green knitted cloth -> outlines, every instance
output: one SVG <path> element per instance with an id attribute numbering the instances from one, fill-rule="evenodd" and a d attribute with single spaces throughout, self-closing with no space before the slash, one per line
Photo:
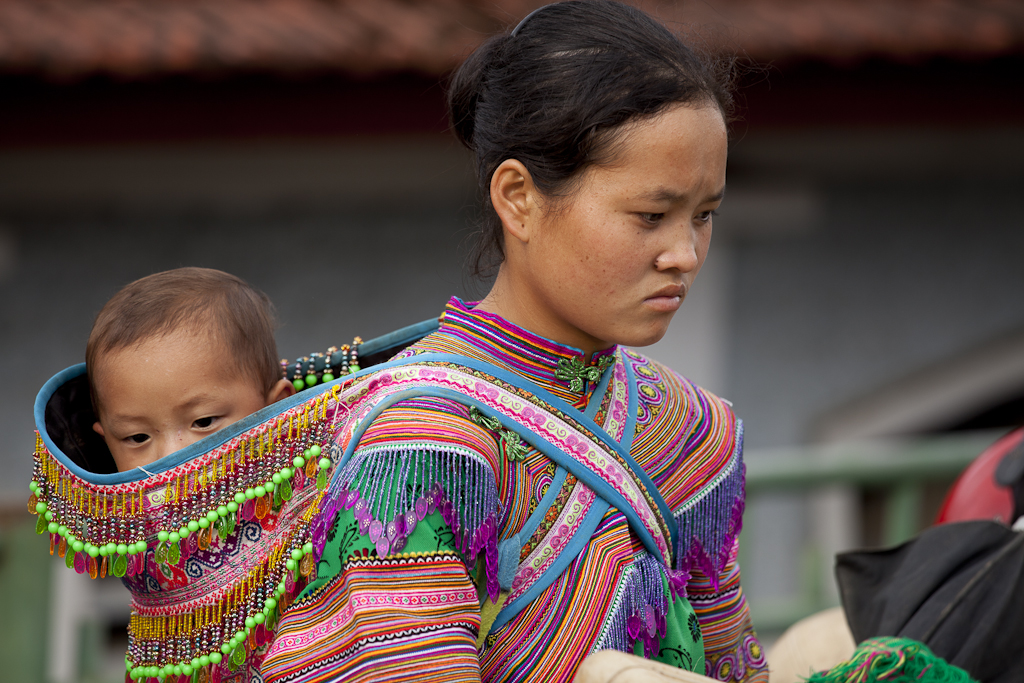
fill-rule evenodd
<path id="1" fill-rule="evenodd" d="M 806 680 L 810 683 L 978 683 L 967 672 L 946 662 L 935 654 L 924 644 L 910 639 L 890 637 L 878 637 L 863 641 L 850 659 L 837 665 L 827 672 L 818 672 Z"/>

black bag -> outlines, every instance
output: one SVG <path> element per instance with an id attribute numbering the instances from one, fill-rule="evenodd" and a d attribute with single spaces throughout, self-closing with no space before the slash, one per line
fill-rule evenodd
<path id="1" fill-rule="evenodd" d="M 837 556 L 836 576 L 848 622 L 857 643 L 874 636 L 894 636 L 910 638 L 926 643 L 936 655 L 965 670 L 982 683 L 1024 683 L 1024 534 L 992 521 L 968 521 L 931 527 L 910 541 L 889 550 L 847 552 Z"/>

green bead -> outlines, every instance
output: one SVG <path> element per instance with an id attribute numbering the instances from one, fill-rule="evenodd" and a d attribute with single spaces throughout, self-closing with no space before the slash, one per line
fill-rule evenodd
<path id="1" fill-rule="evenodd" d="M 169 534 L 166 530 L 162 530 L 158 532 L 157 538 L 161 542 L 166 542 L 169 538 Z"/>
<path id="2" fill-rule="evenodd" d="M 232 501 L 227 504 L 226 508 L 228 512 L 233 513 L 237 512 L 239 508 L 239 503 Z"/>
<path id="3" fill-rule="evenodd" d="M 201 658 L 197 657 L 192 659 L 189 663 L 193 668 L 194 669 L 196 669 L 202 666 Z"/>
<path id="4" fill-rule="evenodd" d="M 301 379 L 296 379 L 293 381 L 293 385 L 297 391 L 301 391 L 306 388 L 305 382 Z"/>
<path id="5" fill-rule="evenodd" d="M 305 377 L 305 384 L 307 387 L 311 387 L 317 384 L 318 380 L 315 374 L 310 374 Z"/>
<path id="6" fill-rule="evenodd" d="M 186 526 L 189 532 L 194 533 L 198 531 L 200 527 L 198 521 L 194 520 L 190 520 Z"/>
<path id="7" fill-rule="evenodd" d="M 204 667 L 209 665 L 212 660 L 210 655 L 204 655 L 198 657 L 199 667 Z"/>
<path id="8" fill-rule="evenodd" d="M 278 584 L 277 589 L 280 595 L 284 594 L 286 590 L 286 584 L 283 580 Z"/>
<path id="9" fill-rule="evenodd" d="M 37 493 L 38 489 L 39 488 L 37 483 L 33 480 L 29 482 L 29 487 L 31 492 L 36 493 Z"/>
<path id="10" fill-rule="evenodd" d="M 321 446 L 314 444 L 309 449 L 311 455 L 315 458 L 320 456 L 321 452 Z"/>
<path id="11" fill-rule="evenodd" d="M 298 561 L 302 559 L 303 555 L 303 551 L 300 549 L 293 549 L 291 552 L 291 559 Z"/>
<path id="12" fill-rule="evenodd" d="M 172 673 L 176 676 L 181 676 L 183 672 L 182 666 L 178 665 L 174 665 L 172 668 Z"/>
<path id="13" fill-rule="evenodd" d="M 44 517 L 48 523 L 53 521 L 53 515 L 52 511 L 48 511 L 44 513 Z"/>
<path id="14" fill-rule="evenodd" d="M 59 524 L 57 533 L 62 537 L 66 536 L 68 531 L 66 526 L 64 525 L 60 525 Z"/>
<path id="15" fill-rule="evenodd" d="M 221 645 L 220 649 L 223 654 L 226 655 L 230 653 L 234 646 L 231 642 L 226 642 Z M 211 658 L 211 660 L 219 664 L 219 661 L 216 661 L 212 658 L 216 656 L 216 652 Z"/>
<path id="16" fill-rule="evenodd" d="M 294 475 L 294 469 L 291 467 L 284 467 L 281 472 L 282 478 L 286 480 L 290 480 Z"/>
<path id="17" fill-rule="evenodd" d="M 305 463 L 305 459 L 301 456 L 297 456 L 292 460 L 293 464 L 296 468 L 300 468 L 304 467 Z"/>
<path id="18" fill-rule="evenodd" d="M 261 624 L 265 622 L 266 616 L 262 612 L 258 612 L 260 613 L 255 614 L 252 618 L 256 624 Z"/>
<path id="19" fill-rule="evenodd" d="M 103 546 L 99 546 L 99 555 L 102 557 L 106 557 L 110 554 L 109 553 L 106 546 L 102 545 Z"/>
<path id="20" fill-rule="evenodd" d="M 325 470 L 330 467 L 332 463 L 330 459 L 325 457 L 320 460 L 318 464 L 321 470 Z"/>
<path id="21" fill-rule="evenodd" d="M 116 551 L 117 546 L 115 543 L 111 542 L 112 543 L 107 543 L 105 547 L 106 547 L 107 553 L 109 555 L 113 555 Z"/>
<path id="22" fill-rule="evenodd" d="M 247 634 L 242 630 L 240 630 L 235 633 L 235 638 L 238 644 L 240 644 L 244 642 Z"/>
<path id="23" fill-rule="evenodd" d="M 181 540 L 181 535 L 177 532 L 170 532 L 168 539 L 170 543 L 175 544 Z"/>
<path id="24" fill-rule="evenodd" d="M 126 544 L 118 544 L 116 547 L 116 552 L 121 555 L 123 555 L 127 554 L 127 548 Z"/>
<path id="25" fill-rule="evenodd" d="M 212 510 L 206 514 L 206 519 L 210 522 L 215 522 L 220 516 L 216 510 Z"/>
<path id="26" fill-rule="evenodd" d="M 221 653 L 214 652 L 209 657 L 209 662 L 215 665 L 219 665 L 222 661 L 222 657 Z M 222 649 L 223 652 L 223 646 Z"/>
<path id="27" fill-rule="evenodd" d="M 234 502 L 239 505 L 245 502 L 246 496 L 244 492 L 239 492 L 234 495 Z"/>
<path id="28" fill-rule="evenodd" d="M 360 371 L 361 367 L 357 364 L 352 364 L 349 366 L 349 370 L 350 374 L 353 373 Z"/>
<path id="29" fill-rule="evenodd" d="M 205 529 L 209 527 L 210 525 L 210 521 L 205 517 L 201 517 L 198 521 L 200 528 Z"/>
<path id="30" fill-rule="evenodd" d="M 272 477 L 272 482 L 275 484 L 279 484 L 283 481 L 282 477 L 280 473 L 275 473 Z"/>
<path id="31" fill-rule="evenodd" d="M 302 552 L 307 555 L 312 553 L 313 551 L 313 546 L 311 542 L 308 542 L 304 544 L 302 548 Z"/>
<path id="32" fill-rule="evenodd" d="M 272 597 L 268 597 L 264 602 L 266 609 L 273 609 L 277 604 L 277 600 Z"/>
<path id="33" fill-rule="evenodd" d="M 246 499 L 253 499 L 256 497 L 256 493 L 254 489 L 252 488 L 247 488 L 245 492 L 245 495 Z"/>
<path id="34" fill-rule="evenodd" d="M 182 673 L 187 676 L 191 676 L 195 668 L 190 664 L 182 664 L 180 668 Z"/>
<path id="35" fill-rule="evenodd" d="M 226 505 L 222 505 L 217 508 L 216 512 L 219 517 L 226 517 L 229 513 L 228 507 Z"/>
<path id="36" fill-rule="evenodd" d="M 303 457 L 307 459 L 307 460 L 312 457 L 312 453 L 311 449 L 307 448 L 308 449 L 305 449 L 303 453 Z"/>
<path id="37" fill-rule="evenodd" d="M 141 540 L 135 543 L 137 553 L 142 553 L 146 552 L 148 548 L 146 540 Z"/>
<path id="38" fill-rule="evenodd" d="M 290 571 L 294 571 L 295 567 L 297 566 L 295 560 L 289 558 L 286 562 L 286 568 Z"/>
<path id="39" fill-rule="evenodd" d="M 75 542 L 71 545 L 76 553 L 83 551 L 85 546 L 84 542 L 79 540 L 75 540 Z"/>
<path id="40" fill-rule="evenodd" d="M 98 557 L 100 553 L 100 549 L 96 546 L 90 545 L 90 547 L 86 550 L 90 557 L 94 558 Z"/>
<path id="41" fill-rule="evenodd" d="M 74 542 L 78 539 L 73 535 L 74 534 L 68 533 L 65 537 L 67 545 L 69 546 L 73 546 Z"/>
<path id="42" fill-rule="evenodd" d="M 52 534 L 53 534 L 57 533 L 59 526 L 58 524 L 54 522 L 50 522 L 47 527 L 48 532 Z"/>
<path id="43" fill-rule="evenodd" d="M 255 488 L 255 491 L 256 497 L 261 497 L 265 496 L 267 492 L 265 488 L 261 485 L 260 485 Z"/>
<path id="44" fill-rule="evenodd" d="M 322 377 L 322 382 L 327 383 L 332 381 L 335 379 L 333 374 L 328 372 L 325 372 Z"/>
<path id="45" fill-rule="evenodd" d="M 256 627 L 257 624 L 254 618 L 250 616 L 245 619 L 245 624 L 248 629 L 252 629 Z"/>
<path id="46" fill-rule="evenodd" d="M 44 514 L 47 510 L 47 506 L 45 502 L 40 501 L 36 503 L 35 509 L 38 514 Z"/>

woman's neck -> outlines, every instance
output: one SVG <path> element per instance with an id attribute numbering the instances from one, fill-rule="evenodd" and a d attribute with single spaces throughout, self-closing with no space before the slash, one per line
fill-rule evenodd
<path id="1" fill-rule="evenodd" d="M 584 352 L 584 362 L 589 363 L 595 352 L 612 347 L 612 343 L 596 339 L 575 327 L 552 311 L 545 303 L 528 294 L 529 288 L 513 286 L 511 278 L 503 265 L 489 293 L 477 304 L 476 309 L 488 313 L 499 316 L 517 326 L 558 343 L 578 348 Z"/>

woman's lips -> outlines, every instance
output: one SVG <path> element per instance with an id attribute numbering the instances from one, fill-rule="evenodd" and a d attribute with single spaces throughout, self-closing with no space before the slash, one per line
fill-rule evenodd
<path id="1" fill-rule="evenodd" d="M 675 312 L 680 306 L 685 293 L 685 288 L 682 286 L 671 286 L 663 288 L 650 297 L 645 300 L 645 304 L 660 312 Z"/>
<path id="2" fill-rule="evenodd" d="M 674 296 L 656 296 L 646 299 L 644 303 L 658 312 L 673 312 L 679 309 L 682 302 L 682 295 Z"/>

